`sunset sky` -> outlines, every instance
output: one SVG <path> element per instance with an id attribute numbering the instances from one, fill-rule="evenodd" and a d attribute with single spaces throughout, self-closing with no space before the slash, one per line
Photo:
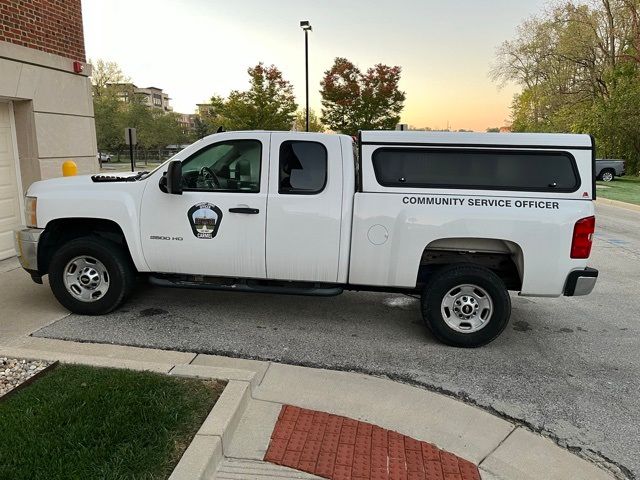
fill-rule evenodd
<path id="1" fill-rule="evenodd" d="M 401 122 L 420 127 L 483 130 L 508 123 L 509 107 L 516 86 L 498 88 L 488 77 L 497 45 L 515 35 L 517 25 L 527 17 L 542 10 L 547 0 L 408 0 L 396 2 L 373 0 L 352 0 L 348 2 L 332 0 L 241 0 L 229 1 L 207 0 L 82 0 L 87 58 L 116 61 L 137 86 L 157 86 L 169 93 L 175 112 L 193 113 L 196 103 L 206 102 L 213 94 L 227 95 L 230 90 L 248 88 L 246 69 L 260 61 L 276 65 L 293 84 L 300 105 L 304 105 L 304 42 L 299 20 L 309 20 L 314 28 L 310 36 L 310 100 L 312 110 L 320 111 L 319 81 L 336 56 L 347 57 L 363 70 L 379 62 L 403 67 L 401 86 L 407 95 Z"/>

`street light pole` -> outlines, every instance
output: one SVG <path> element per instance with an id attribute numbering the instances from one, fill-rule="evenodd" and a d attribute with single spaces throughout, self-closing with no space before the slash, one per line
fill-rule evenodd
<path id="1" fill-rule="evenodd" d="M 300 24 L 301 28 L 304 30 L 305 38 L 305 72 L 306 94 L 306 131 L 309 132 L 309 72 L 308 49 L 308 32 L 313 30 L 309 22 L 310 21 L 301 21 Z"/>

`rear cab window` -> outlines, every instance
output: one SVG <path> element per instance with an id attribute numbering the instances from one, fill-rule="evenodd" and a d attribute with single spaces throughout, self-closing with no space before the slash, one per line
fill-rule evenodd
<path id="1" fill-rule="evenodd" d="M 562 151 L 552 151 L 502 150 L 407 148 L 378 148 L 373 152 L 372 159 L 376 179 L 379 184 L 386 187 L 471 189 L 486 190 L 514 190 L 544 192 L 574 192 L 580 187 L 580 180 L 574 157 L 570 153 Z"/>
<path id="2" fill-rule="evenodd" d="M 282 141 L 279 152 L 279 181 L 278 194 L 296 194 L 311 195 L 320 193 L 324 190 L 327 180 L 327 162 L 328 153 L 326 148 L 322 143 L 310 141 Z"/>

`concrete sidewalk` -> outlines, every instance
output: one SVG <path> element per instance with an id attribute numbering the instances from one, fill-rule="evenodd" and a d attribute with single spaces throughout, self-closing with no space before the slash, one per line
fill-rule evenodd
<path id="1" fill-rule="evenodd" d="M 478 465 L 483 479 L 532 479 L 547 480 L 577 478 L 588 480 L 613 479 L 614 474 L 570 453 L 553 442 L 518 425 L 446 396 L 386 379 L 357 373 L 317 369 L 267 362 L 191 353 L 103 344 L 83 343 L 32 337 L 30 333 L 67 315 L 46 289 L 24 288 L 32 282 L 19 268 L 15 260 L 0 262 L 0 298 L 2 309 L 0 320 L 0 356 L 51 360 L 100 366 L 154 371 L 175 375 L 225 379 L 230 382 L 172 475 L 173 479 L 216 478 L 223 479 L 318 478 L 306 473 L 263 462 L 276 421 L 283 405 L 291 405 L 338 415 L 365 422 L 432 444 Z"/>
<path id="2" fill-rule="evenodd" d="M 226 357 L 111 345 L 80 343 L 23 336 L 0 348 L 0 355 L 44 359 L 103 366 L 157 371 L 177 375 L 228 379 L 230 383 L 203 428 L 210 433 L 199 433 L 185 456 L 188 466 L 185 471 L 176 471 L 173 478 L 194 478 L 194 471 L 199 478 L 316 478 L 301 472 L 262 462 L 269 444 L 270 437 L 283 404 L 288 404 L 340 415 L 371 423 L 438 446 L 478 465 L 484 480 L 507 479 L 613 479 L 614 475 L 585 460 L 573 455 L 549 440 L 487 412 L 443 395 L 384 379 L 356 373 L 333 371 Z"/>

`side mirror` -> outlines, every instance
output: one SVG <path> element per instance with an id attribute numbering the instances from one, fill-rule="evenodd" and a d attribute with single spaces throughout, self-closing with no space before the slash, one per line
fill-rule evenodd
<path id="1" fill-rule="evenodd" d="M 168 164 L 167 170 L 162 176 L 159 183 L 159 187 L 164 193 L 182 195 L 182 163 L 179 161 L 173 161 Z"/>

